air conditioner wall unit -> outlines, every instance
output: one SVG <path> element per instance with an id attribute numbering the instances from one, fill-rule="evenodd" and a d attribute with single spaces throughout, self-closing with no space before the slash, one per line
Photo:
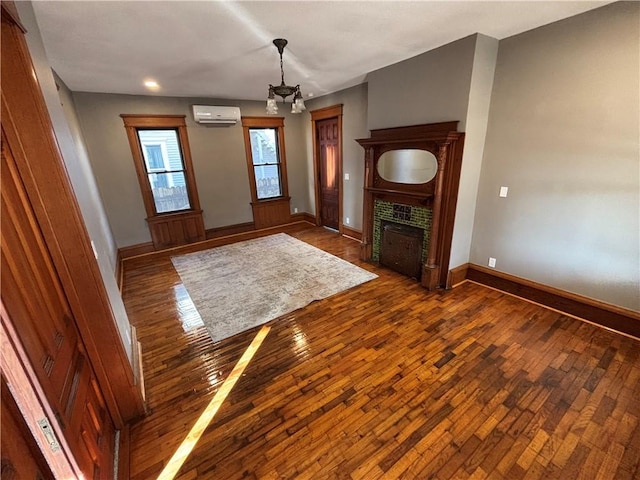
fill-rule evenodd
<path id="1" fill-rule="evenodd" d="M 195 123 L 212 126 L 229 126 L 234 125 L 240 120 L 241 116 L 239 107 L 225 106 L 217 106 L 193 105 L 193 115 Z"/>

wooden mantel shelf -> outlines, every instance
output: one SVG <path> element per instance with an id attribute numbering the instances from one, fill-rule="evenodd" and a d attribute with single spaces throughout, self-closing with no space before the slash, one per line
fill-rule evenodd
<path id="1" fill-rule="evenodd" d="M 364 187 L 365 191 L 370 192 L 374 194 L 381 195 L 402 195 L 403 197 L 407 197 L 414 198 L 425 203 L 433 199 L 434 195 L 432 194 L 426 194 L 419 192 L 413 192 L 402 190 L 388 189 L 384 188 L 368 187 Z"/>

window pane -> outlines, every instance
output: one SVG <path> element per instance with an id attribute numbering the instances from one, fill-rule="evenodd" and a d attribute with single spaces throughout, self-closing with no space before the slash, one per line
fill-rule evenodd
<path id="1" fill-rule="evenodd" d="M 256 190 L 258 199 L 277 197 L 282 195 L 281 191 L 279 165 L 264 165 L 262 166 L 255 166 L 254 168 L 256 183 Z"/>
<path id="2" fill-rule="evenodd" d="M 151 186 L 154 201 L 157 213 L 162 213 L 190 209 L 191 207 L 186 186 L 184 172 L 176 173 L 152 173 L 148 174 L 149 182 Z"/>
<path id="3" fill-rule="evenodd" d="M 177 130 L 150 130 L 138 129 L 138 134 L 146 166 L 147 172 L 174 170 L 184 170 Z"/>
<path id="4" fill-rule="evenodd" d="M 162 149 L 160 144 L 156 144 L 152 145 L 150 144 L 148 145 L 144 145 L 148 166 L 149 171 L 160 169 L 164 169 L 164 162 L 162 153 Z"/>
<path id="5" fill-rule="evenodd" d="M 249 133 L 250 135 L 253 163 L 254 165 L 263 164 L 272 164 L 279 163 L 276 138 L 277 129 L 273 128 L 267 128 L 263 129 L 250 129 Z"/>

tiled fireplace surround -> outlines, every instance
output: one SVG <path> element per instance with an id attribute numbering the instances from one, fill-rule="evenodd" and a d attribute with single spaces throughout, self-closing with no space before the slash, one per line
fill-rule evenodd
<path id="1" fill-rule="evenodd" d="M 375 198 L 374 203 L 373 228 L 372 261 L 378 262 L 380 258 L 380 248 L 382 235 L 381 224 L 384 220 L 415 227 L 422 229 L 424 233 L 423 240 L 421 261 L 424 262 L 427 256 L 432 219 L 432 210 L 426 207 L 390 202 Z"/>

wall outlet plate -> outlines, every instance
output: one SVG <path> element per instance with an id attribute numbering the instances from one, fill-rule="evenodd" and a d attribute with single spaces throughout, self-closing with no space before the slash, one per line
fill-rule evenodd
<path id="1" fill-rule="evenodd" d="M 496 258 L 490 257 L 489 256 L 488 265 L 489 267 L 494 268 L 495 268 L 496 264 Z"/>
<path id="2" fill-rule="evenodd" d="M 501 186 L 500 189 L 499 196 L 504 198 L 507 197 L 508 191 L 508 187 L 504 186 Z"/>

